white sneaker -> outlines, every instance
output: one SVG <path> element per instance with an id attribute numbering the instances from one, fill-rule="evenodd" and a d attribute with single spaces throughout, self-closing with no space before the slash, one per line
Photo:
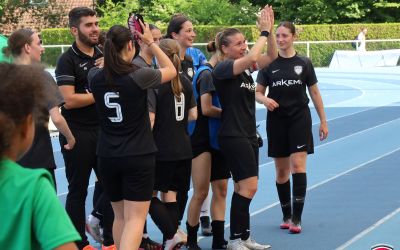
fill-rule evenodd
<path id="1" fill-rule="evenodd" d="M 102 231 L 98 219 L 91 215 L 89 215 L 85 226 L 86 232 L 91 235 L 94 240 L 99 243 L 101 243 L 103 242 Z"/>
<path id="2" fill-rule="evenodd" d="M 180 245 L 186 244 L 182 241 L 182 239 L 178 233 L 176 233 L 172 239 L 166 241 L 165 243 L 164 250 L 172 250 L 176 247 Z"/>
<path id="3" fill-rule="evenodd" d="M 229 240 L 227 246 L 227 250 L 251 250 L 244 244 L 244 240 L 243 242 L 239 237 L 239 239 L 231 240 Z"/>
<path id="4" fill-rule="evenodd" d="M 264 250 L 271 249 L 271 245 L 269 245 L 265 244 L 265 245 L 257 243 L 255 240 L 250 237 L 246 240 L 242 240 L 244 245 L 249 249 L 252 250 Z"/>
<path id="5" fill-rule="evenodd" d="M 187 242 L 187 234 L 180 228 L 179 227 L 176 233 L 176 236 L 177 234 L 185 245 Z"/>

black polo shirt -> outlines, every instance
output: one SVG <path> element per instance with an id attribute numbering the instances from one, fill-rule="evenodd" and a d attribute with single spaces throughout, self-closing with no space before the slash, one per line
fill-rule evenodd
<path id="1" fill-rule="evenodd" d="M 60 86 L 69 85 L 75 87 L 75 93 L 86 93 L 89 88 L 88 85 L 87 75 L 89 71 L 95 65 L 95 60 L 102 57 L 103 55 L 100 49 L 96 45 L 95 48 L 93 57 L 83 53 L 78 48 L 75 41 L 70 48 L 64 53 L 61 56 L 58 60 L 55 72 L 57 84 Z M 66 109 L 62 106 L 62 114 L 71 128 L 76 128 L 80 129 L 97 127 L 99 122 L 95 104 L 93 104 L 85 107 L 72 109 Z"/>

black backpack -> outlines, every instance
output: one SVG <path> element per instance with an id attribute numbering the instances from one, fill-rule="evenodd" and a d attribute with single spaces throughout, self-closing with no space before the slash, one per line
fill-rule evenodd
<path id="1" fill-rule="evenodd" d="M 356 35 L 353 40 L 356 40 L 352 42 L 351 45 L 355 50 L 357 48 L 357 44 L 356 44 L 358 39 L 358 35 Z"/>

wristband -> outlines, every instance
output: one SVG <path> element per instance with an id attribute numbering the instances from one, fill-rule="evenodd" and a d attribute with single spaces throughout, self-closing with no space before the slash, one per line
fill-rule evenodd
<path id="1" fill-rule="evenodd" d="M 261 31 L 260 36 L 263 36 L 268 37 L 270 33 L 271 32 L 265 31 Z"/>

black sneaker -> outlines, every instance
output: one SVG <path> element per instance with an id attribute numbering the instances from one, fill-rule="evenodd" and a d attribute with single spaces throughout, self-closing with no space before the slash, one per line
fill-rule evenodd
<path id="1" fill-rule="evenodd" d="M 201 232 L 203 236 L 212 236 L 212 228 L 210 222 L 210 217 L 208 216 L 201 216 L 200 218 Z"/>
<path id="2" fill-rule="evenodd" d="M 198 245 L 197 243 L 193 244 L 189 244 L 185 247 L 189 250 L 201 250 L 201 249 Z"/>

